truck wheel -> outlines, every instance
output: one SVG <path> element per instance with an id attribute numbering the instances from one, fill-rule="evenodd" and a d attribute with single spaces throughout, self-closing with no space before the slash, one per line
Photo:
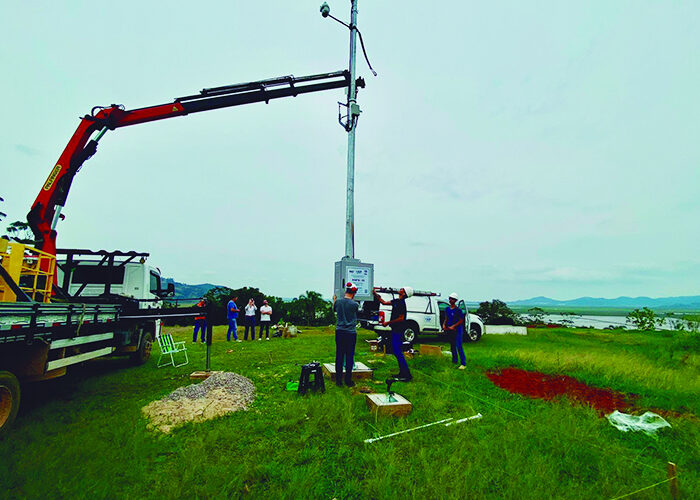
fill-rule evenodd
<path id="1" fill-rule="evenodd" d="M 139 346 L 138 350 L 131 354 L 130 357 L 132 364 L 137 365 L 142 365 L 150 358 L 153 341 L 153 335 L 149 332 L 145 332 L 142 337 Z"/>
<path id="2" fill-rule="evenodd" d="M 403 336 L 405 342 L 413 343 L 419 331 L 419 328 L 416 322 L 410 321 L 407 325 L 404 331 Z"/>
<path id="3" fill-rule="evenodd" d="M 480 340 L 482 333 L 480 326 L 477 324 L 471 324 L 470 329 L 468 334 L 464 336 L 464 342 L 476 342 Z"/>
<path id="4" fill-rule="evenodd" d="M 16 417 L 19 408 L 20 400 L 20 386 L 17 378 L 12 373 L 5 371 L 0 371 L 0 436 L 5 435 Z"/>

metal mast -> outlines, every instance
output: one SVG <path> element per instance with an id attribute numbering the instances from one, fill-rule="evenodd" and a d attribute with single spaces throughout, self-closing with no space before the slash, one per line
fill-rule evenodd
<path id="1" fill-rule="evenodd" d="M 348 88 L 348 122 L 346 127 L 348 132 L 347 177 L 346 218 L 345 245 L 345 256 L 354 258 L 354 184 L 355 150 L 355 132 L 357 119 L 361 111 L 357 101 L 356 78 L 356 50 L 357 28 L 357 0 L 351 0 L 350 44 L 349 57 L 350 84 Z"/>

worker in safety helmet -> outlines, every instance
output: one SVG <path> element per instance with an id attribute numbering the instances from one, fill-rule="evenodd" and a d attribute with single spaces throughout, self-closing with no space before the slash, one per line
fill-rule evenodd
<path id="1" fill-rule="evenodd" d="M 393 377 L 406 381 L 410 381 L 412 377 L 403 352 L 403 333 L 405 329 L 405 324 L 407 312 L 405 299 L 412 296 L 414 292 L 413 287 L 404 287 L 399 290 L 398 298 L 388 301 L 382 299 L 375 289 L 373 293 L 379 302 L 384 305 L 392 305 L 392 310 L 390 320 L 382 322 L 382 326 L 390 326 L 391 332 L 392 350 L 397 360 L 399 367 L 399 373 Z"/>
<path id="2" fill-rule="evenodd" d="M 356 384 L 352 380 L 352 372 L 357 335 L 356 331 L 357 315 L 359 308 L 359 303 L 353 300 L 358 290 L 357 286 L 350 281 L 346 284 L 344 297 L 339 299 L 334 294 L 333 299 L 333 309 L 337 316 L 335 340 L 336 344 L 336 359 L 335 363 L 336 375 L 336 385 L 341 388 L 343 384 L 343 366 L 345 366 L 345 374 L 344 379 L 345 383 L 348 387 L 352 387 Z"/>
<path id="3" fill-rule="evenodd" d="M 457 354 L 459 354 L 459 359 L 460 363 L 457 369 L 464 370 L 466 365 L 466 361 L 463 346 L 463 339 L 465 324 L 465 313 L 456 305 L 459 298 L 457 292 L 452 292 L 449 296 L 449 306 L 445 311 L 445 318 L 442 326 L 444 332 L 448 334 L 451 343 L 452 361 L 454 364 L 458 364 Z"/>

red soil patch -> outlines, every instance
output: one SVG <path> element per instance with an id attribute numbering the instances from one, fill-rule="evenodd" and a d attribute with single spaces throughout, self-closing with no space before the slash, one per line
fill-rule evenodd
<path id="1" fill-rule="evenodd" d="M 563 375 L 548 375 L 538 372 L 532 372 L 510 367 L 497 371 L 487 371 L 488 378 L 496 385 L 513 393 L 517 393 L 529 397 L 550 400 L 559 396 L 566 396 L 571 400 L 590 406 L 596 409 L 603 415 L 611 413 L 615 410 L 624 411 L 632 407 L 632 403 L 629 396 L 619 392 L 608 389 L 602 389 L 591 387 L 571 377 Z"/>

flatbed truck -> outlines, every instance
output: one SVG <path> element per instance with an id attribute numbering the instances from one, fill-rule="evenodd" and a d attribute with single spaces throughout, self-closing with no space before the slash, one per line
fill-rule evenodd
<path id="1" fill-rule="evenodd" d="M 349 70 L 343 70 L 300 77 L 288 76 L 202 89 L 199 93 L 176 98 L 172 102 L 128 110 L 123 105 L 97 106 L 82 119 L 39 192 L 27 216 L 27 223 L 34 236 L 33 247 L 0 238 L 0 435 L 6 432 L 18 412 L 22 381 L 50 379 L 65 374 L 69 366 L 105 355 L 128 354 L 135 363 L 143 363 L 150 355 L 150 349 L 163 317 L 201 316 L 204 311 L 163 309 L 161 299 L 174 290 L 160 288 L 160 272 L 143 267 L 147 253 L 64 250 L 65 259 L 56 259 L 63 254 L 57 247 L 57 229 L 74 177 L 97 151 L 98 143 L 108 132 L 124 127 L 188 115 L 195 113 L 335 89 L 347 89 L 349 101 L 356 98 L 348 93 L 364 88 L 364 80 L 360 77 L 351 85 Z M 81 283 L 81 276 L 88 276 L 99 267 L 101 279 L 96 283 L 87 278 Z M 140 283 L 138 292 L 128 290 L 130 283 Z M 87 255 L 98 259 L 91 264 L 81 260 Z"/>

